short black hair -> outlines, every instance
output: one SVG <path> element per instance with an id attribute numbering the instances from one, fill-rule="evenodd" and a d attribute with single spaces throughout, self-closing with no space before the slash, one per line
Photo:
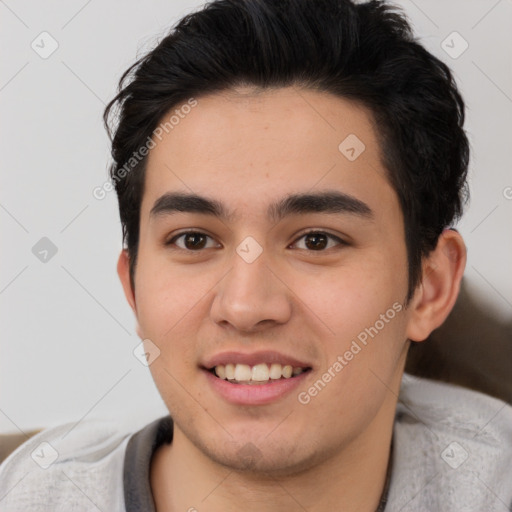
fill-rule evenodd
<path id="1" fill-rule="evenodd" d="M 139 152 L 164 117 L 172 108 L 193 98 L 242 86 L 254 86 L 264 90 L 278 87 L 297 86 L 328 93 L 359 103 L 371 112 L 381 151 L 381 159 L 399 199 L 404 218 L 409 274 L 408 302 L 421 278 L 422 258 L 435 248 L 440 234 L 460 216 L 467 196 L 466 178 L 469 158 L 469 144 L 464 129 L 464 103 L 449 68 L 415 40 L 405 15 L 398 8 L 377 0 L 361 3 L 344 0 L 215 0 L 180 20 L 156 47 L 133 64 L 120 79 L 118 93 L 106 107 L 103 118 L 112 144 L 110 175 L 115 183 L 125 244 L 129 253 L 131 282 L 133 287 L 139 238 L 140 208 L 143 194 L 146 157 L 141 158 Z M 114 110 L 117 114 L 116 130 L 110 130 L 109 121 Z M 128 170 L 126 162 L 134 162 Z"/>

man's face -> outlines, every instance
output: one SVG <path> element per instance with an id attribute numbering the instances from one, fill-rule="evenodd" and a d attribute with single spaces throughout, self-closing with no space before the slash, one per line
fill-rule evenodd
<path id="1" fill-rule="evenodd" d="M 282 473 L 297 471 L 331 458 L 361 441 L 377 439 L 390 429 L 405 357 L 409 314 L 402 304 L 407 294 L 407 262 L 402 215 L 397 197 L 380 162 L 378 142 L 367 110 L 325 93 L 284 88 L 255 95 L 239 90 L 197 98 L 198 104 L 158 142 L 149 153 L 140 220 L 140 237 L 135 278 L 135 311 L 141 336 L 156 345 L 161 353 L 150 366 L 156 385 L 175 422 L 175 442 L 185 443 L 196 453 L 233 468 Z M 194 194 L 222 205 L 228 217 L 190 210 L 191 201 L 175 210 L 176 200 L 163 198 L 164 194 Z M 279 379 L 269 378 L 261 365 L 254 375 L 260 383 L 232 383 L 213 374 L 215 364 L 220 374 L 234 370 L 238 379 L 247 380 L 253 366 L 265 364 Z M 287 380 L 286 365 L 304 370 Z M 297 196 L 293 202 L 283 203 L 289 196 Z M 329 193 L 332 201 L 318 199 Z M 301 201 L 299 195 L 316 196 Z"/>

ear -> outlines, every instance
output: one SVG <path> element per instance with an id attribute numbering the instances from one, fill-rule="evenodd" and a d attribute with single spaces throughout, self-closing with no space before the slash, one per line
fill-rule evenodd
<path id="1" fill-rule="evenodd" d="M 440 236 L 436 248 L 424 260 L 422 266 L 422 279 L 408 307 L 410 311 L 410 316 L 407 328 L 407 337 L 413 341 L 423 341 L 429 336 L 431 332 L 443 323 L 452 309 L 459 294 L 460 284 L 466 264 L 466 247 L 460 234 L 455 229 L 446 229 Z"/>
<path id="2" fill-rule="evenodd" d="M 125 296 L 137 320 L 136 329 L 137 334 L 141 339 L 143 338 L 140 327 L 138 323 L 138 318 L 136 302 L 134 289 L 132 287 L 130 276 L 129 254 L 127 250 L 123 249 L 119 256 L 117 266 L 117 272 L 123 288 Z"/>

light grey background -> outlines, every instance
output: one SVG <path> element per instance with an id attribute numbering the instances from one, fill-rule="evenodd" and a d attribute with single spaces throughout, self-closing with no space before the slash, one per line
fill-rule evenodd
<path id="1" fill-rule="evenodd" d="M 24 1 L 0 0 L 2 58 L 0 62 L 1 158 L 0 220 L 2 232 L 2 256 L 0 268 L 0 432 L 15 432 L 96 417 L 114 419 L 134 429 L 167 412 L 153 383 L 148 369 L 132 354 L 139 341 L 134 329 L 134 319 L 125 299 L 114 268 L 121 245 L 121 231 L 114 191 L 101 201 L 93 198 L 92 190 L 107 180 L 108 140 L 101 119 L 103 107 L 113 97 L 121 73 L 140 55 L 158 41 L 175 21 L 203 3 L 198 1 L 72 0 Z M 503 320 L 512 317 L 512 175 L 511 171 L 512 153 L 512 0 L 482 0 L 418 1 L 395 2 L 404 7 L 424 45 L 453 69 L 467 104 L 467 128 L 472 146 L 470 177 L 472 200 L 459 227 L 470 252 L 466 273 L 470 289 Z M 48 237 L 57 248 L 57 254 L 42 263 L 31 250 L 42 237 Z M 51 42 L 44 30 L 58 42 L 58 49 L 45 60 L 31 48 L 33 41 L 39 52 L 49 51 Z M 469 47 L 455 59 L 464 47 L 466 40 Z"/>

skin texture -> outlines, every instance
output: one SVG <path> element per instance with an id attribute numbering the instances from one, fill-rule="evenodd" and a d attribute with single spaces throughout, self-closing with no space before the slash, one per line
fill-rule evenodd
<path id="1" fill-rule="evenodd" d="M 465 247 L 458 232 L 445 230 L 436 249 L 423 263 L 423 279 L 410 303 L 394 316 L 308 404 L 299 403 L 297 394 L 308 390 L 349 348 L 360 332 L 374 325 L 394 304 L 403 306 L 407 291 L 407 261 L 402 211 L 380 160 L 380 150 L 370 114 L 361 106 L 325 93 L 291 87 L 262 92 L 241 88 L 198 98 L 198 105 L 149 152 L 140 220 L 140 239 L 134 291 L 130 285 L 127 252 L 121 252 L 117 269 L 128 301 L 135 313 L 139 337 L 151 340 L 161 351 L 149 368 L 175 423 L 174 441 L 158 450 L 152 463 L 151 482 L 158 511 L 198 509 L 204 511 L 308 509 L 315 510 L 375 511 L 384 483 L 397 397 L 409 341 L 422 341 L 445 320 L 455 301 L 465 263 Z M 274 350 L 306 362 L 311 368 L 299 389 L 268 405 L 240 406 L 227 402 L 212 389 L 200 367 L 207 357 L 229 350 L 248 352 Z M 278 222 L 267 217 L 267 205 L 290 194 L 338 191 L 363 201 L 374 212 L 371 218 L 345 213 L 311 213 L 290 215 Z M 149 213 L 160 196 L 169 192 L 193 193 L 222 202 L 234 215 L 228 219 L 188 212 L 153 216 Z M 248 235 L 255 239 L 263 251 L 253 263 L 247 263 L 235 250 Z M 364 142 L 365 150 L 352 162 L 337 147 L 351 133 Z M 182 237 L 171 246 L 164 243 L 188 230 L 206 233 L 205 246 L 198 251 Z M 317 249 L 303 233 L 312 229 L 339 237 L 346 243 L 327 238 L 325 248 Z"/>

